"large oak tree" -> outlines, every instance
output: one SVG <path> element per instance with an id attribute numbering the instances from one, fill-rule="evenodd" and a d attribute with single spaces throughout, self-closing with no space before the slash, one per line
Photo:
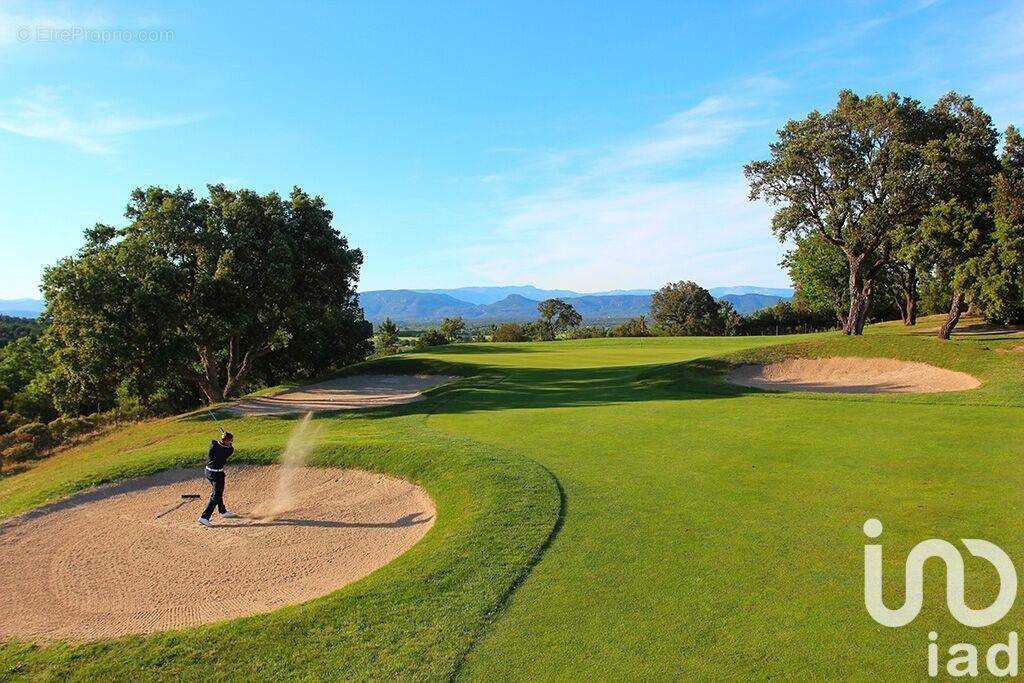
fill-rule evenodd
<path id="1" fill-rule="evenodd" d="M 904 226 L 916 225 L 922 212 L 923 180 L 920 146 L 927 134 L 926 115 L 917 101 L 893 94 L 860 97 L 849 91 L 842 91 L 835 109 L 825 114 L 814 111 L 802 120 L 790 120 L 778 134 L 778 140 L 770 145 L 770 159 L 750 163 L 744 168 L 751 185 L 751 199 L 763 198 L 781 206 L 773 216 L 773 230 L 780 240 L 816 233 L 844 253 L 848 266 L 849 309 L 843 329 L 846 334 L 861 334 L 873 294 L 875 281 L 889 260 L 894 235 Z"/>
<path id="2" fill-rule="evenodd" d="M 121 228 L 99 225 L 86 232 L 86 245 L 75 255 L 46 270 L 43 287 L 48 305 L 48 340 L 54 354 L 52 381 L 66 412 L 108 402 L 119 383 L 130 382 L 141 392 L 175 375 L 194 383 L 211 404 L 237 395 L 265 357 L 272 353 L 291 371 L 315 372 L 366 356 L 371 328 L 363 317 L 354 291 L 363 255 L 331 226 L 332 215 L 322 200 L 295 188 L 287 199 L 273 192 L 262 196 L 249 190 L 231 191 L 220 185 L 210 185 L 208 198 L 197 198 L 191 190 L 152 188 L 134 190 L 126 211 L 127 225 Z"/>

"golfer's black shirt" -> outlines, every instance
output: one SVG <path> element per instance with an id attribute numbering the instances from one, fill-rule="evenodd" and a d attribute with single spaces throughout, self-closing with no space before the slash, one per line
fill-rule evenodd
<path id="1" fill-rule="evenodd" d="M 215 440 L 211 442 L 208 455 L 206 467 L 210 469 L 217 470 L 223 469 L 228 459 L 233 452 L 233 447 L 225 446 Z"/>

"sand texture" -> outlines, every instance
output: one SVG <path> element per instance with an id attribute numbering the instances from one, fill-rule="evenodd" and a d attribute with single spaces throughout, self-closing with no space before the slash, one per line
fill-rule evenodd
<path id="1" fill-rule="evenodd" d="M 288 473 L 289 501 L 274 501 L 273 516 L 222 520 L 214 514 L 215 528 L 200 527 L 197 520 L 210 491 L 200 469 L 172 470 L 90 490 L 0 524 L 0 637 L 41 641 L 59 638 L 85 640 L 174 629 L 266 612 L 322 596 L 365 576 L 399 556 L 417 542 L 432 527 L 436 509 L 422 488 L 401 479 L 361 471 L 302 467 Z M 279 497 L 279 466 L 242 466 L 228 467 L 225 499 L 229 510 L 248 516 Z M 202 494 L 200 499 L 183 501 L 180 494 Z"/>
<path id="2" fill-rule="evenodd" d="M 339 378 L 290 390 L 270 396 L 243 399 L 225 408 L 236 414 L 269 415 L 379 407 L 411 402 L 420 398 L 423 391 L 455 379 L 450 375 L 360 375 Z"/>
<path id="3" fill-rule="evenodd" d="M 969 390 L 980 386 L 979 380 L 968 374 L 936 367 L 922 363 L 883 358 L 835 357 L 823 359 L 798 358 L 765 365 L 746 365 L 736 368 L 728 377 L 729 381 L 743 386 L 780 391 L 851 393 L 927 393 Z"/>

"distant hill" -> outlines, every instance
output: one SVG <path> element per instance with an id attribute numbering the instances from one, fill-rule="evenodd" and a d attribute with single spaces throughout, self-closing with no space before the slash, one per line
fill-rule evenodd
<path id="1" fill-rule="evenodd" d="M 794 294 L 794 290 L 790 288 L 778 288 L 747 286 L 733 286 L 729 287 L 715 287 L 708 290 L 715 298 L 722 298 L 729 295 L 759 294 L 778 297 L 778 298 L 788 300 L 792 298 Z"/>
<path id="2" fill-rule="evenodd" d="M 742 315 L 749 315 L 761 309 L 773 306 L 779 301 L 790 300 L 790 296 L 781 296 L 753 293 L 745 294 L 728 294 L 715 297 L 721 300 L 725 300 L 731 303 L 738 313 Z"/>
<path id="3" fill-rule="evenodd" d="M 460 316 L 470 323 L 485 324 L 500 322 L 520 322 L 537 319 L 537 302 L 562 290 L 543 290 L 528 288 L 534 298 L 514 292 L 494 301 L 489 300 L 494 292 L 480 290 L 496 290 L 504 288 L 464 288 L 471 291 L 469 296 L 489 301 L 483 304 L 460 300 L 452 292 L 462 295 L 465 290 L 376 290 L 362 293 L 359 298 L 367 319 L 375 323 L 389 317 L 398 324 L 413 325 L 436 324 L 445 317 Z M 572 293 L 558 297 L 573 305 L 588 323 L 606 323 L 619 322 L 642 315 L 650 315 L 651 290 L 628 290 L 642 293 L 585 294 Z M 790 297 L 753 293 L 724 295 L 720 298 L 730 301 L 739 313 L 746 315 Z M 527 288 L 507 288 L 521 290 Z"/>
<path id="4" fill-rule="evenodd" d="M 617 322 L 649 313 L 650 297 L 654 290 L 644 289 L 619 290 L 582 294 L 568 290 L 547 290 L 529 286 L 473 287 L 431 290 L 375 290 L 360 293 L 360 303 L 368 320 L 377 323 L 388 317 L 397 322 L 408 324 L 427 324 L 440 322 L 445 317 L 461 316 L 469 322 L 484 323 L 534 320 L 537 316 L 537 303 L 548 298 L 561 298 L 573 304 L 586 321 L 598 323 Z M 792 297 L 792 290 L 744 286 L 714 288 L 709 290 L 714 297 L 730 301 L 739 313 L 746 315 Z M 46 307 L 42 300 L 26 298 L 0 301 L 0 315 L 35 319 Z"/>
<path id="5" fill-rule="evenodd" d="M 524 286 L 500 286 L 466 287 L 447 289 L 422 289 L 410 290 L 416 292 L 434 294 L 444 294 L 465 302 L 481 305 L 486 305 L 499 302 L 511 295 L 516 295 L 537 302 L 551 298 L 578 297 L 579 293 L 567 290 L 546 290 L 526 285 Z"/>
<path id="6" fill-rule="evenodd" d="M 42 300 L 27 298 L 22 299 L 0 300 L 0 315 L 24 318 L 36 318 L 45 310 L 45 304 Z"/>
<path id="7" fill-rule="evenodd" d="M 461 316 L 465 318 L 474 317 L 478 305 L 456 299 L 446 294 L 419 292 L 408 290 L 378 290 L 360 293 L 359 297 L 366 319 L 375 322 L 390 318 L 397 322 L 415 322 L 440 320 L 446 317 Z"/>
<path id="8" fill-rule="evenodd" d="M 445 294 L 457 299 L 471 303 L 485 305 L 496 303 L 511 295 L 516 295 L 537 302 L 552 298 L 577 298 L 585 296 L 651 295 L 656 290 L 650 289 L 622 289 L 582 293 L 570 290 L 550 289 L 542 289 L 529 285 L 521 286 L 502 286 L 468 287 L 445 289 L 416 289 L 410 291 L 435 294 Z"/>

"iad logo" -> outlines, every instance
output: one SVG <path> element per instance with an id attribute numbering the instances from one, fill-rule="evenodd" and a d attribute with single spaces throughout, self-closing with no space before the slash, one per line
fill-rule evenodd
<path id="1" fill-rule="evenodd" d="M 985 609 L 973 609 L 967 606 L 964 599 L 965 571 L 962 555 L 954 545 L 942 539 L 929 539 L 916 544 L 907 557 L 905 573 L 906 589 L 904 604 L 896 610 L 885 607 L 882 596 L 882 547 L 879 543 L 865 545 L 864 556 L 865 605 L 870 615 L 880 624 L 890 627 L 900 627 L 914 621 L 923 606 L 923 568 L 926 560 L 937 557 L 946 564 L 946 598 L 949 611 L 961 624 L 972 627 L 984 627 L 995 623 L 1004 617 L 1013 606 L 1017 592 L 1017 575 L 1012 560 L 997 546 L 981 539 L 960 539 L 970 554 L 987 560 L 995 567 L 1000 579 L 1000 589 L 994 601 Z M 879 538 L 883 530 L 882 522 L 873 518 L 866 521 L 863 527 L 864 533 L 871 539 Z"/>
<path id="2" fill-rule="evenodd" d="M 1017 573 L 1008 555 L 996 545 L 980 539 L 960 539 L 970 555 L 987 560 L 996 569 L 1000 582 L 998 594 L 990 605 L 982 609 L 974 609 L 967 606 L 964 599 L 965 571 L 963 556 L 955 545 L 942 539 L 927 539 L 914 546 L 907 557 L 905 567 L 905 593 L 903 605 L 893 610 L 884 605 L 882 593 L 882 544 L 866 544 L 864 548 L 864 602 L 870 616 L 881 625 L 894 628 L 905 626 L 914 620 L 921 611 L 924 599 L 923 574 L 925 562 L 932 558 L 942 559 L 946 569 L 946 601 L 950 614 L 963 625 L 971 627 L 990 626 L 1005 617 L 1014 604 L 1017 592 Z M 1017 676 L 1018 637 L 1016 632 L 1010 632 L 1006 643 L 997 642 L 987 649 L 985 663 L 990 674 L 998 676 Z M 969 643 L 956 643 L 949 648 L 946 669 L 951 676 L 978 676 L 979 648 Z M 939 657 L 936 631 L 929 633 L 928 656 L 928 674 L 933 677 L 938 675 Z M 864 523 L 863 530 L 869 538 L 876 539 L 882 535 L 883 524 L 873 517 Z"/>

